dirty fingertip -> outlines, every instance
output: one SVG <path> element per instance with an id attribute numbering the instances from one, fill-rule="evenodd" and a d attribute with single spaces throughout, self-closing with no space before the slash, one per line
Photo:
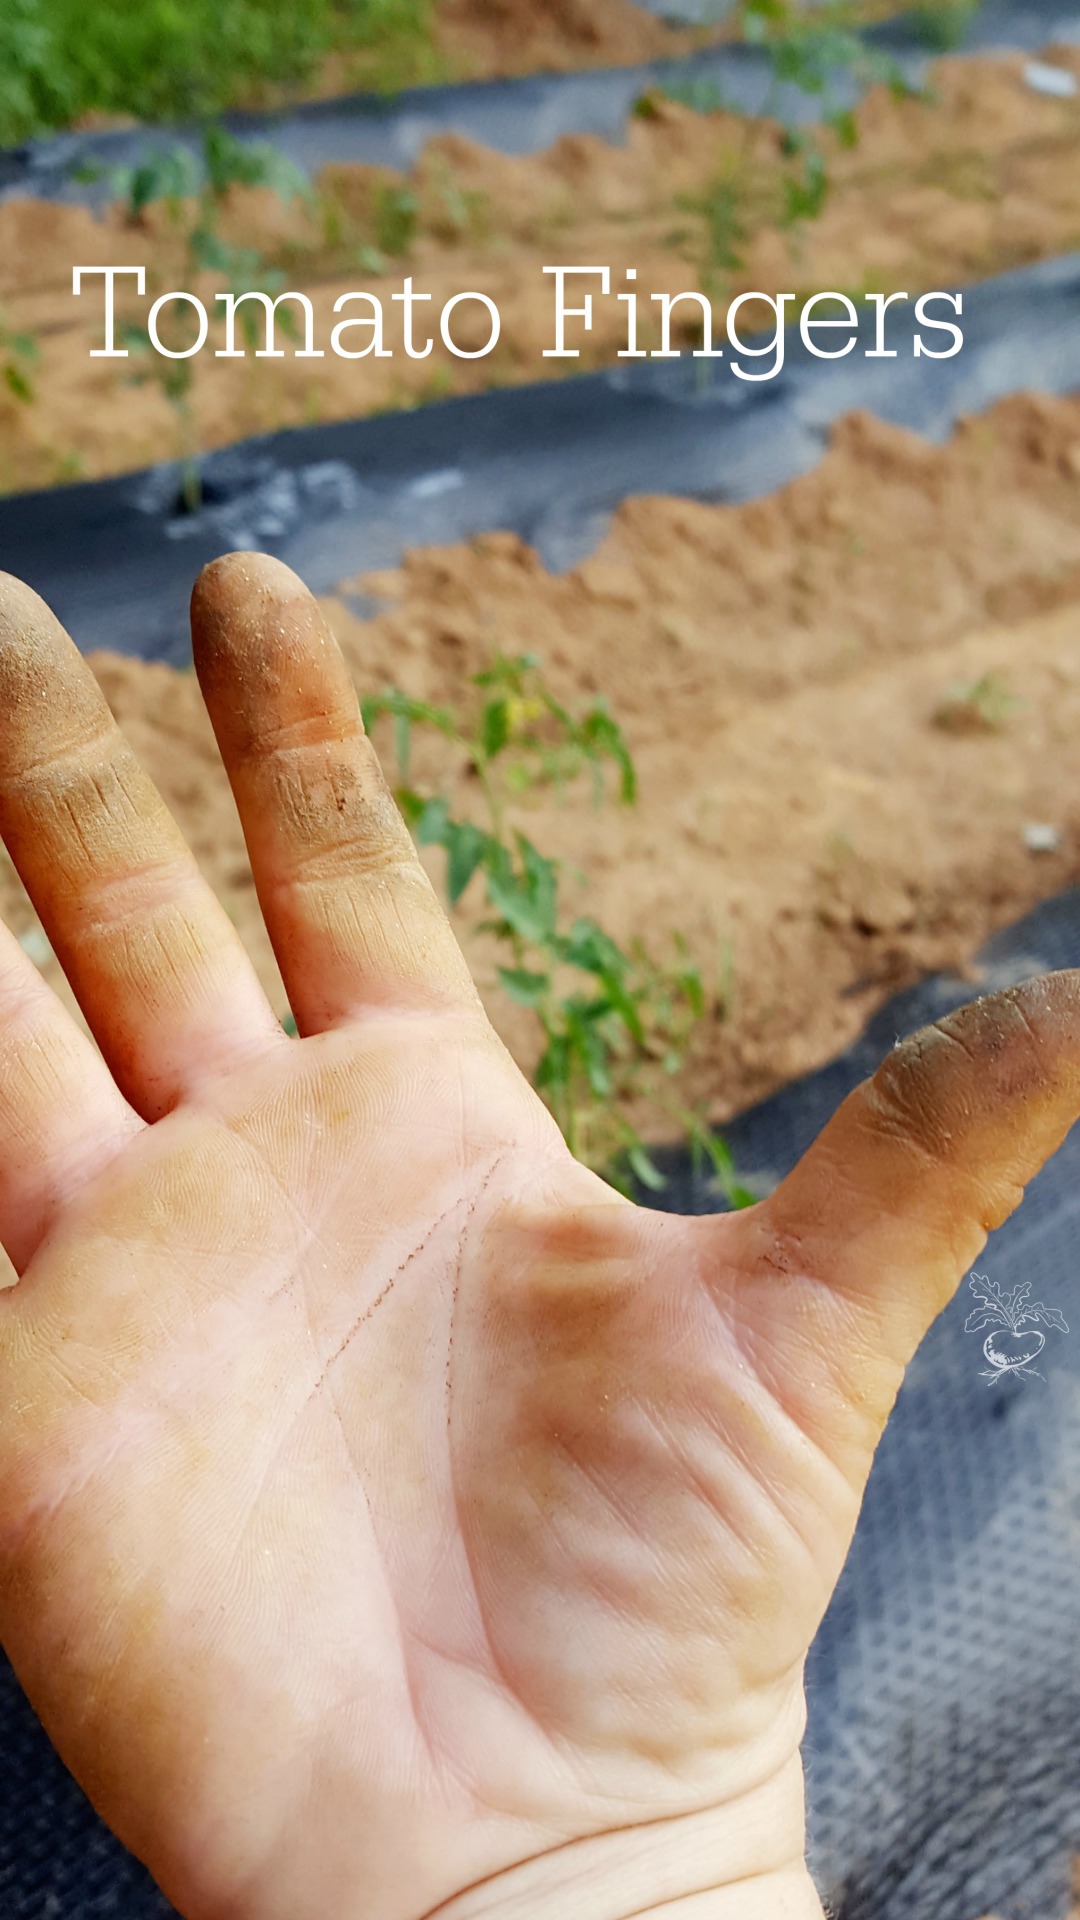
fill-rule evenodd
<path id="1" fill-rule="evenodd" d="M 914 1108 L 922 1107 L 928 1123 L 957 1138 L 969 1136 L 978 1117 L 995 1130 L 1004 1112 L 1035 1111 L 1080 1099 L 1080 969 L 1040 975 L 965 1005 L 903 1043 L 885 1063 L 878 1076 L 895 1090 L 906 1082 Z"/>
<path id="2" fill-rule="evenodd" d="M 268 554 L 257 551 L 236 551 L 217 558 L 204 566 L 196 581 L 192 596 L 192 616 L 244 608 L 253 596 L 288 599 L 300 596 L 310 597 L 308 590 L 298 575 L 283 562 Z"/>
<path id="3" fill-rule="evenodd" d="M 264 553 L 236 552 L 213 561 L 200 573 L 191 598 L 191 623 L 195 665 L 204 691 L 221 676 L 233 678 L 261 672 L 276 674 L 283 662 L 325 650 L 330 638 L 320 606 L 298 575 L 282 562 Z"/>
<path id="4" fill-rule="evenodd" d="M 30 638 L 57 632 L 59 622 L 49 606 L 26 582 L 6 572 L 0 572 L 0 643 L 7 644 L 18 638 Z"/>
<path id="5" fill-rule="evenodd" d="M 223 752 L 245 758 L 264 747 L 266 737 L 297 727 L 331 737 L 359 732 L 359 706 L 345 663 L 318 601 L 291 568 L 262 553 L 233 553 L 211 563 L 199 576 L 192 598 L 192 640 L 196 674 Z"/>

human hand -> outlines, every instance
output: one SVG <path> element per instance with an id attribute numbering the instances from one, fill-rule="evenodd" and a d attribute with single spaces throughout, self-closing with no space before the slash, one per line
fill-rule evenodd
<path id="1" fill-rule="evenodd" d="M 755 1920 L 807 1920 L 821 1911 L 805 1868 L 802 1799 L 803 1660 L 845 1558 L 874 1449 L 910 1355 L 984 1242 L 1080 1111 L 1080 973 L 1052 975 L 968 1008 L 896 1049 L 771 1198 L 743 1214 L 688 1220 L 634 1208 L 581 1167 L 490 1027 L 363 734 L 354 689 L 314 602 L 287 568 L 262 556 L 232 555 L 204 572 L 192 602 L 196 665 L 243 822 L 261 903 L 302 1039 L 283 1034 L 226 917 L 115 726 L 85 662 L 28 588 L 0 582 L 0 828 L 102 1051 L 78 1031 L 11 936 L 0 928 L 0 1236 L 21 1278 L 0 1300 L 0 1638 L 58 1749 L 103 1815 L 189 1920 Z"/>

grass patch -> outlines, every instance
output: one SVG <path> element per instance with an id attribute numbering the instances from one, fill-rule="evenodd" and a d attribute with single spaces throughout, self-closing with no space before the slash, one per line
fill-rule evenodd
<path id="1" fill-rule="evenodd" d="M 5 0 L 0 10 L 0 146 L 65 126 L 88 112 L 162 122 L 211 115 L 237 105 L 263 105 L 304 92 L 328 55 L 343 55 L 350 82 L 388 89 L 436 78 L 431 0 L 181 0 L 96 0 Z"/>

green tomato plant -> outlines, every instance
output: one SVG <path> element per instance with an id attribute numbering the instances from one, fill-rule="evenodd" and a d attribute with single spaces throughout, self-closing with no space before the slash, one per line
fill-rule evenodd
<path id="1" fill-rule="evenodd" d="M 10 328 L 0 313 L 0 381 L 8 393 L 20 404 L 31 404 L 36 396 L 32 374 L 39 358 L 39 349 L 36 341 L 30 333 Z"/>
<path id="2" fill-rule="evenodd" d="M 760 49 L 767 60 L 768 86 L 760 117 L 777 120 L 781 128 L 779 205 L 769 210 L 795 241 L 806 223 L 821 217 L 830 191 L 827 136 L 831 134 L 846 149 L 858 144 L 858 125 L 849 102 L 851 90 L 884 81 L 899 96 L 912 91 L 896 62 L 876 52 L 856 29 L 852 0 L 824 0 L 810 8 L 796 0 L 739 0 L 733 15 L 737 38 Z M 699 217 L 703 238 L 702 284 L 708 289 L 724 288 L 741 265 L 754 220 L 756 200 L 753 158 L 756 122 L 747 116 L 740 145 L 725 157 L 712 183 L 702 194 L 681 197 L 679 207 Z M 691 76 L 684 85 L 676 80 L 666 87 L 667 95 L 700 112 L 718 111 L 728 104 L 715 84 Z M 794 104 L 798 94 L 819 102 L 818 117 L 810 124 L 795 115 Z M 647 115 L 652 110 L 648 96 L 638 106 Z M 679 231 L 672 238 L 679 243 L 687 236 Z"/>
<path id="3" fill-rule="evenodd" d="M 678 1097 L 676 1081 L 695 1031 L 716 1007 L 683 940 L 676 939 L 670 962 L 657 962 L 639 942 L 625 950 L 593 917 L 567 917 L 559 892 L 564 870 L 512 822 L 513 803 L 537 788 L 562 790 L 589 777 L 594 804 L 602 804 L 613 781 L 617 804 L 635 803 L 637 774 L 623 731 L 601 699 L 575 715 L 553 695 L 534 656 L 499 657 L 471 679 L 466 712 L 433 705 L 392 688 L 361 703 L 365 726 L 374 733 L 390 722 L 396 771 L 395 796 L 419 845 L 439 847 L 445 857 L 445 889 L 451 909 L 463 911 L 467 900 L 480 908 L 476 929 L 492 936 L 502 956 L 496 975 L 500 988 L 534 1020 L 538 1035 L 533 1081 L 575 1154 L 624 1192 L 636 1186 L 659 1191 L 666 1183 L 632 1115 L 645 1113 L 688 1135 L 696 1161 L 709 1167 L 729 1206 L 751 1205 L 754 1197 L 738 1179 L 727 1144 Z M 478 799 L 477 818 L 456 813 L 446 792 L 416 783 L 412 774 L 414 736 L 421 730 L 442 737 Z"/>
<path id="4" fill-rule="evenodd" d="M 272 296 L 281 291 L 285 281 L 257 248 L 235 245 L 221 231 L 221 218 L 233 187 L 265 186 L 287 201 L 312 198 L 309 184 L 294 166 L 268 143 L 243 143 L 218 124 L 204 127 L 199 154 L 179 144 L 153 152 L 137 166 L 112 172 L 108 183 L 132 225 L 144 224 L 149 208 L 162 203 L 183 241 L 186 284 L 205 272 L 221 276 L 225 290 L 238 294 L 256 289 Z M 144 363 L 133 376 L 133 384 L 156 382 L 176 417 L 184 503 L 188 511 L 196 511 L 202 501 L 195 418 L 192 404 L 193 360 L 171 359 L 155 353 L 145 325 L 128 322 L 119 329 L 123 344 Z M 195 320 L 185 307 L 167 320 L 169 346 L 177 353 L 194 343 Z M 256 319 L 249 306 L 237 307 L 237 317 L 248 346 L 256 344 Z M 294 331 L 292 316 L 283 311 L 278 318 L 284 332 Z"/>

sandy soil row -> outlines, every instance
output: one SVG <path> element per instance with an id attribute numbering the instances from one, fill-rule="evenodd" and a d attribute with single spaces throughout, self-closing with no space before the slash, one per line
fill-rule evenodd
<path id="1" fill-rule="evenodd" d="M 626 503 L 597 554 L 569 576 L 553 578 L 513 535 L 486 536 L 465 547 L 413 552 L 400 572 L 362 583 L 386 608 L 366 621 L 348 610 L 355 583 L 325 605 L 362 691 L 398 684 L 417 696 L 459 705 L 468 679 L 496 650 L 539 653 L 553 689 L 572 703 L 608 693 L 639 763 L 640 804 L 593 811 L 585 794 L 523 801 L 519 820 L 542 851 L 567 861 L 566 904 L 665 958 L 676 933 L 688 940 L 710 979 L 713 1006 L 680 1090 L 719 1119 L 834 1054 L 891 992 L 932 968 L 964 966 L 985 935 L 1080 877 L 1080 402 L 1027 395 L 964 422 L 944 450 L 860 414 L 841 422 L 822 467 L 767 500 L 735 509 L 657 498 Z M 257 909 L 241 837 L 193 676 L 99 653 L 93 663 L 115 711 L 158 782 L 246 940 L 279 1013 L 286 1003 Z M 468 931 L 483 903 L 469 892 L 456 919 L 497 1025 L 526 1065 L 535 1047 L 527 1019 L 493 988 L 491 948 Z M 6 862 L 0 870 L 0 911 L 61 984 L 17 879 Z M 468 810 L 473 803 L 458 766 L 429 753 L 416 770 Z M 639 1116 L 653 1135 L 666 1130 L 657 1114 Z"/>
<path id="2" fill-rule="evenodd" d="M 651 313 L 649 295 L 702 286 L 714 296 L 718 334 L 729 297 L 746 290 L 884 292 L 951 286 L 1080 246 L 1080 100 L 1048 99 L 1025 84 L 1023 58 L 942 61 L 930 100 L 894 100 L 884 88 L 868 96 L 859 113 L 860 144 L 831 155 L 832 188 L 821 218 L 792 231 L 779 222 L 783 162 L 778 128 L 656 100 L 650 117 L 633 119 L 622 147 L 589 137 L 566 138 L 542 155 L 512 161 L 453 135 L 431 142 L 409 182 L 372 167 L 328 170 L 318 212 L 288 209 L 263 190 L 235 194 L 224 227 L 238 242 L 257 246 L 314 302 L 319 343 L 328 348 L 336 298 L 367 287 L 384 301 L 391 358 L 358 360 L 286 358 L 194 361 L 192 445 L 212 447 L 281 425 L 358 416 L 493 384 L 526 381 L 611 362 L 625 340 L 625 312 L 615 295 L 634 266 L 643 316 Z M 160 206 L 133 225 L 116 209 L 99 222 L 83 211 L 26 201 L 0 207 L 0 306 L 9 326 L 36 334 L 42 351 L 32 406 L 0 390 L 0 488 L 21 488 L 137 467 L 178 450 L 177 417 L 157 384 L 131 385 L 143 362 L 90 359 L 101 338 L 101 293 L 71 298 L 71 264 L 147 264 L 151 289 L 194 285 L 211 305 L 220 281 L 188 275 L 177 227 Z M 436 305 L 469 287 L 490 295 L 503 315 L 503 338 L 492 357 L 470 362 L 451 357 L 438 340 L 430 359 L 405 358 L 397 293 L 407 272 Z M 552 287 L 541 270 L 550 263 L 611 265 L 612 298 L 597 302 L 595 327 L 579 360 L 552 361 Z M 386 198 L 407 188 L 416 202 L 406 251 L 371 271 L 373 237 L 386 227 Z M 744 228 L 742 265 L 723 269 L 725 192 Z M 684 305 L 685 347 L 697 344 L 698 310 Z M 1053 59 L 1080 75 L 1080 48 L 1054 50 Z M 656 333 L 642 330 L 642 347 L 657 345 Z"/>

